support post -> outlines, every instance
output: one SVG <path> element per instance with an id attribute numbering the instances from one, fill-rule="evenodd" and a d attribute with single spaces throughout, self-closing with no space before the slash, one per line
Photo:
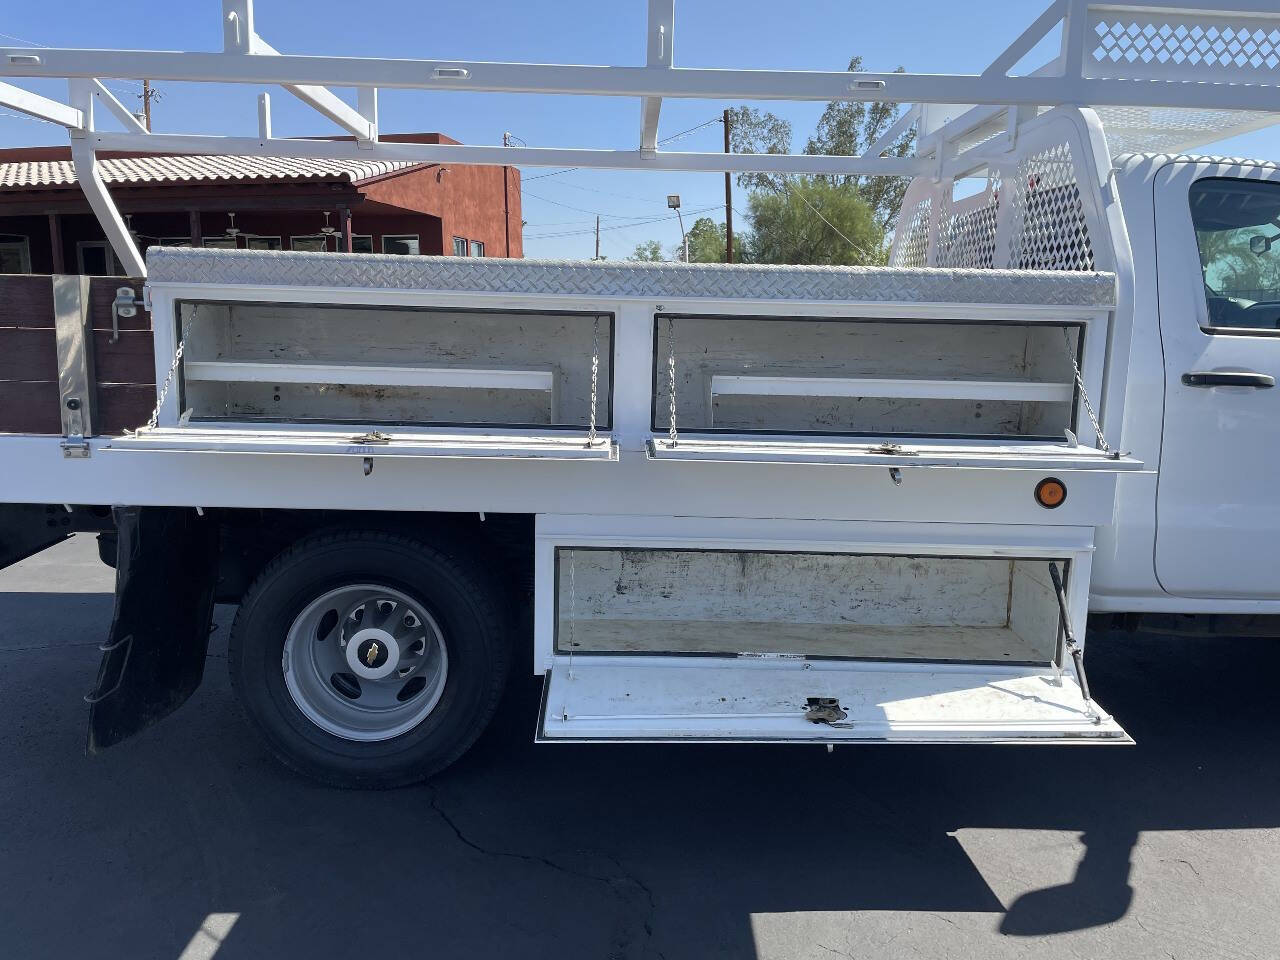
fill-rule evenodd
<path id="1" fill-rule="evenodd" d="M 71 131 L 71 155 L 78 182 L 127 276 L 138 278 L 146 278 L 145 262 L 106 187 L 97 165 L 93 138 L 93 119 L 94 89 L 90 80 L 74 78 L 69 83 L 72 102 L 78 106 L 84 119 L 84 127 Z M 127 134 L 131 138 L 137 135 Z"/>
<path id="2" fill-rule="evenodd" d="M 92 324 L 89 317 L 89 278 L 84 276 L 54 275 L 52 279 L 56 347 L 57 351 L 60 409 L 64 440 L 62 446 L 64 458 L 84 458 L 91 454 L 85 438 L 94 435 L 95 389 Z"/>
<path id="3" fill-rule="evenodd" d="M 201 219 L 199 211 L 192 209 L 189 213 L 189 230 L 192 248 L 199 248 L 203 246 L 203 239 L 201 227 Z"/>
<path id="4" fill-rule="evenodd" d="M 270 99 L 270 94 L 263 92 L 258 95 L 258 116 L 259 140 L 265 141 L 272 139 L 272 129 Z"/>
<path id="5" fill-rule="evenodd" d="M 48 224 L 51 250 L 52 274 L 57 275 L 66 273 L 60 214 L 54 213 L 48 213 Z"/>
<path id="6" fill-rule="evenodd" d="M 649 68 L 673 67 L 674 0 L 649 0 L 647 25 L 646 62 Z M 640 150 L 642 155 L 654 153 L 657 149 L 657 134 L 662 101 L 661 97 L 650 96 L 642 98 Z"/>
<path id="7" fill-rule="evenodd" d="M 356 137 L 357 141 L 370 141 L 376 139 L 376 128 L 356 110 L 322 85 L 281 83 L 284 89 Z M 223 0 L 224 53 L 235 53 L 252 56 L 277 56 L 278 52 L 273 46 L 256 34 L 252 0 Z"/>
<path id="8" fill-rule="evenodd" d="M 336 208 L 339 219 L 339 252 L 353 253 L 352 230 L 352 221 L 350 208 L 341 205 Z"/>
<path id="9" fill-rule="evenodd" d="M 727 170 L 724 175 L 725 191 L 726 243 L 725 263 L 733 263 L 733 217 L 731 175 Z M 724 152 L 727 156 L 730 152 L 730 110 L 726 108 L 723 112 L 723 134 Z"/>

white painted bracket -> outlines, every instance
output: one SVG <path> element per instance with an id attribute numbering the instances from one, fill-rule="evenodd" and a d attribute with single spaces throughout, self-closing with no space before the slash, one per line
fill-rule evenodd
<path id="1" fill-rule="evenodd" d="M 97 80 L 73 78 L 69 82 L 70 98 L 78 107 L 83 119 L 83 127 L 70 130 L 71 155 L 78 182 L 127 275 L 133 277 L 146 277 L 145 262 L 108 191 L 98 168 L 95 142 L 92 137 L 94 125 L 94 103 L 97 98 Z M 135 141 L 137 133 L 120 135 Z M 131 144 L 127 149 L 136 149 L 136 144 Z"/>
<path id="2" fill-rule="evenodd" d="M 105 106 L 112 115 L 123 124 L 129 132 L 140 135 L 149 136 L 150 132 L 96 77 L 91 82 L 94 97 Z"/>
<path id="3" fill-rule="evenodd" d="M 376 139 L 376 128 L 362 114 L 324 86 L 316 85 L 281 83 L 285 90 L 355 136 L 358 141 L 371 141 Z M 224 50 L 252 56 L 279 56 L 279 52 L 256 33 L 254 26 L 253 0 L 223 0 L 224 26 Z"/>
<path id="4" fill-rule="evenodd" d="M 7 83 L 0 82 L 0 106 L 40 119 L 45 120 L 73 129 L 80 129 L 85 126 L 82 112 L 74 107 L 31 92 Z"/>
<path id="5" fill-rule="evenodd" d="M 670 69 L 673 65 L 674 0 L 649 0 L 646 64 L 650 68 L 659 69 L 663 68 Z M 640 149 L 643 156 L 657 151 L 657 137 L 662 98 L 657 96 L 647 96 L 642 99 Z"/>

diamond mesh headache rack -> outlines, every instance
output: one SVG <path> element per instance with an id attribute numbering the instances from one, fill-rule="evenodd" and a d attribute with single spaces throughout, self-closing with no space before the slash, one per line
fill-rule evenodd
<path id="1" fill-rule="evenodd" d="M 97 169 L 99 150 L 196 154 L 632 169 L 913 177 L 893 256 L 895 265 L 1039 268 L 1074 270 L 1108 269 L 1112 259 L 1099 232 L 1111 153 L 1143 149 L 1183 150 L 1275 122 L 1280 90 L 1280 15 L 1272 0 L 1163 0 L 1159 4 L 1056 0 L 979 75 L 711 69 L 675 66 L 675 0 L 647 0 L 646 61 L 639 67 L 282 55 L 255 31 L 253 0 L 222 0 L 223 47 L 219 53 L 0 47 L 0 77 L 68 79 L 70 97 L 64 102 L 0 81 L 0 105 L 67 128 L 78 179 L 128 275 L 146 276 L 145 265 Z M 379 89 L 606 96 L 641 100 L 638 144 L 624 149 L 539 148 L 381 142 L 377 106 Z M 726 100 L 883 101 L 914 105 L 862 156 L 750 155 L 658 150 L 661 106 L 667 98 Z M 101 80 L 143 77 L 160 81 L 279 85 L 335 124 L 348 140 L 306 140 L 273 137 L 269 96 L 259 95 L 258 137 L 149 133 Z M 1060 27 L 1060 53 L 1050 64 L 1027 75 L 1009 74 L 1038 44 Z M 960 202 L 953 184 L 978 176 L 991 184 L 982 201 Z M 918 133 L 915 157 L 882 155 L 912 128 Z M 112 115 L 123 132 L 101 129 L 94 110 Z M 331 91 L 327 85 L 356 88 L 354 106 Z M 1101 129 L 1109 123 L 1116 133 L 1110 151 Z"/>

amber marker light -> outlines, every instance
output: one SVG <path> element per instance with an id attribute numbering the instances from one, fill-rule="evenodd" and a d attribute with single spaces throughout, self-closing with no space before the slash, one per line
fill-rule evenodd
<path id="1" fill-rule="evenodd" d="M 1065 501 L 1067 494 L 1065 485 L 1060 479 L 1049 477 L 1040 481 L 1035 487 L 1034 496 L 1037 503 L 1048 509 L 1055 509 Z"/>

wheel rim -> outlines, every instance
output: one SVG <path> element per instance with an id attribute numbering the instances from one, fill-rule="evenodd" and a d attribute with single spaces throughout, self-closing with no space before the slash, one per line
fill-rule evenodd
<path id="1" fill-rule="evenodd" d="M 390 739 L 411 730 L 429 716 L 441 699 L 448 672 L 448 656 L 441 629 L 424 605 L 398 590 L 379 584 L 356 584 L 331 589 L 313 601 L 294 619 L 285 639 L 282 664 L 287 688 L 296 706 L 309 720 L 328 733 L 353 741 L 376 741 Z"/>

